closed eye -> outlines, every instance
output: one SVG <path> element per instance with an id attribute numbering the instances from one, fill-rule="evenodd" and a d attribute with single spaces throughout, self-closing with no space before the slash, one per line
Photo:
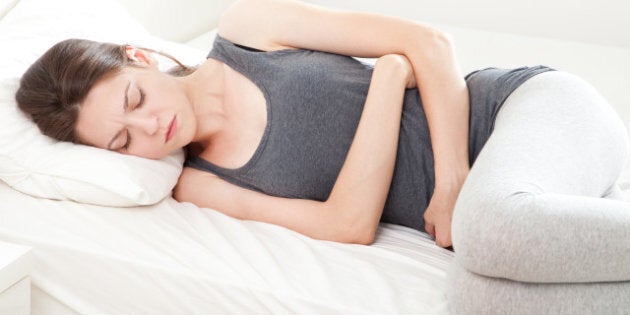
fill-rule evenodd
<path id="1" fill-rule="evenodd" d="M 140 108 L 144 104 L 145 98 L 145 92 L 140 88 L 138 88 L 139 94 L 140 94 L 140 98 L 138 102 L 134 108 L 134 110 Z"/>
<path id="2" fill-rule="evenodd" d="M 137 109 L 141 108 L 144 103 L 145 99 L 145 92 L 140 88 L 138 88 L 139 94 L 140 94 L 140 98 L 138 102 L 134 107 L 133 110 L 137 110 Z M 123 145 L 121 149 L 127 152 L 131 143 L 131 136 L 128 129 L 127 129 L 126 134 L 126 141 L 124 145 Z"/>
<path id="3" fill-rule="evenodd" d="M 131 140 L 131 136 L 128 130 L 127 129 L 126 136 L 126 141 L 122 148 L 124 151 L 128 151 L 129 145 L 130 147 Z"/>
<path id="4" fill-rule="evenodd" d="M 138 91 L 140 95 L 140 98 L 138 102 L 133 108 L 132 110 L 136 110 L 142 107 L 144 103 L 145 99 L 145 91 L 138 87 Z M 129 130 L 126 130 L 126 140 L 125 144 L 120 148 L 123 150 L 127 152 L 129 148 L 131 143 L 131 136 Z"/>

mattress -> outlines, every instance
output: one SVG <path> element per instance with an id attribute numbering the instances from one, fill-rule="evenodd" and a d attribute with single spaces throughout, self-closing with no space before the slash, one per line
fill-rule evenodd
<path id="1" fill-rule="evenodd" d="M 168 198 L 153 206 L 125 208 L 100 207 L 71 202 L 38 199 L 20 193 L 0 183 L 0 240 L 21 244 L 32 247 L 36 266 L 31 276 L 33 289 L 33 314 L 48 314 L 52 308 L 68 313 L 111 314 L 167 314 L 176 313 L 199 314 L 420 314 L 446 314 L 446 274 L 453 257 L 452 252 L 436 246 L 428 235 L 400 226 L 381 224 L 374 245 L 366 246 L 314 240 L 284 228 L 259 222 L 237 220 L 210 209 L 201 208 Z"/>

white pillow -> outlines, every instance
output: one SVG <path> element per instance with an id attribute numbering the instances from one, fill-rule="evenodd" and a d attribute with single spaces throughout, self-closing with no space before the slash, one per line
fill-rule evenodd
<path id="1" fill-rule="evenodd" d="M 168 52 L 189 65 L 195 65 L 204 61 L 206 52 L 190 48 L 184 45 L 169 42 L 150 36 L 142 26 L 132 18 L 116 0 L 20 0 L 0 22 L 0 41 L 2 45 L 2 57 L 0 61 L 0 149 L 0 178 L 15 189 L 36 197 L 74 201 L 109 206 L 129 206 L 153 204 L 169 196 L 182 169 L 183 155 L 182 149 L 159 161 L 129 156 L 81 145 L 58 142 L 41 134 L 35 125 L 19 111 L 14 99 L 20 77 L 29 66 L 52 45 L 67 38 L 82 38 L 100 41 L 134 44 Z"/>

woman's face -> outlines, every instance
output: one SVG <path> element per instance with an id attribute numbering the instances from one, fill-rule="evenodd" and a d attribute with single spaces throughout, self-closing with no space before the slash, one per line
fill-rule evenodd
<path id="1" fill-rule="evenodd" d="M 191 103 L 187 96 L 183 83 L 175 77 L 160 72 L 154 67 L 127 67 L 118 74 L 109 76 L 95 84 L 81 105 L 76 128 L 77 135 L 83 143 L 110 150 L 152 159 L 158 159 L 166 156 L 170 153 L 187 145 L 192 141 L 195 131 L 196 122 Z"/>

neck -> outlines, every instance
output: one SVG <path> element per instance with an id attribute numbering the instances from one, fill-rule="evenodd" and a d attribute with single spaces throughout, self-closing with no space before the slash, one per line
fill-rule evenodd
<path id="1" fill-rule="evenodd" d="M 227 120 L 227 113 L 224 100 L 224 72 L 222 63 L 213 59 L 208 59 L 194 73 L 184 78 L 188 91 L 189 96 L 197 122 L 197 129 L 192 141 L 199 143 L 205 147 L 212 139 L 216 135 L 225 128 Z"/>

